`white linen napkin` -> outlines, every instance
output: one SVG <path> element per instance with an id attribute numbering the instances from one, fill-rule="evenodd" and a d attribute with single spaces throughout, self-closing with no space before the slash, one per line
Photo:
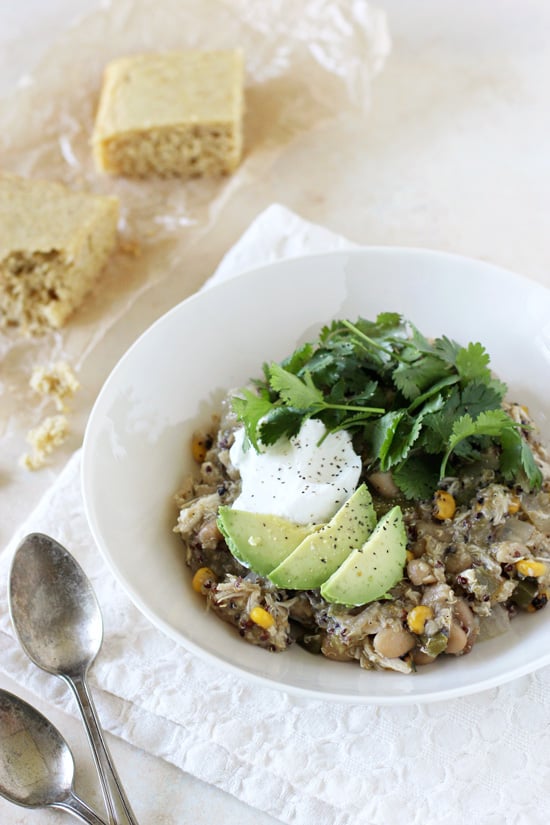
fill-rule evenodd
<path id="1" fill-rule="evenodd" d="M 296 697 L 241 679 L 200 660 L 155 629 L 131 603 L 106 566 L 95 547 L 84 516 L 79 477 L 80 453 L 76 453 L 0 558 L 1 587 L 5 590 L 11 557 L 20 537 L 31 531 L 51 533 L 72 552 L 91 579 L 104 614 L 105 642 L 90 675 L 104 728 L 139 747 L 164 758 L 202 780 L 214 784 L 252 806 L 293 825 L 349 825 L 356 824 L 457 825 L 466 821 L 488 825 L 542 825 L 547 822 L 546 802 L 550 785 L 550 749 L 547 745 L 550 714 L 550 667 L 479 695 L 428 705 L 380 707 L 323 702 Z M 265 262 L 288 256 L 351 247 L 346 240 L 307 222 L 276 204 L 261 214 L 222 262 L 207 286 Z M 0 669 L 42 697 L 74 714 L 71 698 L 60 681 L 34 668 L 15 642 L 4 595 L 0 601 Z"/>

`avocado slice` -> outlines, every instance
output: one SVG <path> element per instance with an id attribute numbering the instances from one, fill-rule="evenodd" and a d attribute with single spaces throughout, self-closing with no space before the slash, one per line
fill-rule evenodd
<path id="1" fill-rule="evenodd" d="M 231 553 L 243 565 L 250 568 L 259 575 L 265 576 L 285 559 L 315 528 L 310 525 L 297 525 L 283 518 L 269 514 L 259 514 L 232 508 L 228 506 L 220 506 L 217 523 Z"/>
<path id="2" fill-rule="evenodd" d="M 366 486 L 362 484 L 326 525 L 308 536 L 274 569 L 267 576 L 276 586 L 287 589 L 303 590 L 317 588 L 333 573 L 355 548 L 361 547 L 373 529 L 376 519 L 372 498 Z"/>
<path id="3" fill-rule="evenodd" d="M 327 601 L 339 603 L 350 607 L 363 605 L 378 599 L 387 597 L 387 592 L 403 578 L 406 559 L 406 548 L 407 538 L 401 508 L 396 505 L 382 517 L 367 540 L 360 549 L 355 549 L 341 565 L 321 587 L 321 594 Z"/>

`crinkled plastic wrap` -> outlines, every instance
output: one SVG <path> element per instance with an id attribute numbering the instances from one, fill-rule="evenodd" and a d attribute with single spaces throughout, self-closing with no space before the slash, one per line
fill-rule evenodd
<path id="1" fill-rule="evenodd" d="M 24 433 L 44 416 L 47 404 L 35 398 L 27 385 L 33 366 L 64 357 L 81 373 L 83 389 L 76 407 L 82 418 L 75 428 L 81 438 L 85 417 L 103 379 L 120 354 L 143 329 L 162 312 L 198 289 L 252 216 L 270 203 L 268 180 L 272 166 L 288 160 L 287 171 L 295 180 L 301 171 L 292 155 L 292 146 L 306 134 L 347 113 L 365 114 L 369 109 L 371 80 L 382 66 L 390 46 L 384 15 L 361 0 L 301 0 L 113 0 L 63 33 L 36 70 L 1 104 L 0 167 L 25 176 L 59 180 L 75 188 L 118 195 L 121 205 L 120 244 L 97 289 L 63 330 L 35 339 L 24 339 L 16 333 L 0 334 L 0 439 L 5 473 L 13 474 L 18 452 L 25 451 Z M 89 144 L 105 63 L 126 53 L 188 48 L 242 48 L 246 65 L 245 149 L 242 165 L 231 177 L 219 179 L 129 181 L 96 173 Z M 132 318 L 132 309 L 138 298 L 146 308 Z"/>

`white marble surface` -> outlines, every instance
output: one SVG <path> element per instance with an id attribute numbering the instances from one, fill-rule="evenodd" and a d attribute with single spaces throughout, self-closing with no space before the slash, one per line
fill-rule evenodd
<path id="1" fill-rule="evenodd" d="M 301 162 L 302 176 L 292 179 L 275 165 L 263 183 L 266 202 L 280 201 L 307 217 L 363 243 L 411 245 L 440 248 L 496 262 L 550 286 L 550 198 L 548 150 L 550 127 L 550 54 L 546 43 L 550 24 L 550 7 L 545 0 L 486 0 L 466 4 L 459 0 L 379 0 L 378 5 L 387 11 L 394 43 L 392 56 L 375 86 L 372 117 L 359 134 L 357 123 L 326 127 L 302 138 L 295 151 Z M 242 822 L 266 825 L 273 819 L 117 740 L 110 740 L 119 769 L 141 821 L 157 825 Z M 29 70 L 72 17 L 99 5 L 93 0 L 0 0 L 0 94 L 12 88 L 21 74 Z M 77 761 L 76 790 L 89 801 L 99 803 L 93 768 L 78 722 L 51 710 L 47 712 L 71 742 Z M 0 480 L 0 516 L 2 545 L 58 469 L 29 479 L 29 500 L 11 496 L 9 478 Z M 238 220 L 216 237 L 203 277 L 253 217 L 256 201 L 242 196 Z M 17 825 L 64 821 L 63 814 L 28 812 L 0 800 L 0 821 Z M 1 684 L 25 696 L 24 685 Z M 159 296 L 159 308 L 170 304 L 170 295 Z M 324 147 L 323 169 L 318 165 L 319 147 Z M 134 331 L 120 329 L 121 342 Z"/>

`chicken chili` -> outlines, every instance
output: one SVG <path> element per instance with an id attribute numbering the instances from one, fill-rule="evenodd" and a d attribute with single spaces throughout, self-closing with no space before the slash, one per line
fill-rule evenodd
<path id="1" fill-rule="evenodd" d="M 275 652 L 294 644 L 337 661 L 357 661 L 362 668 L 409 673 L 446 655 L 466 655 L 477 642 L 504 633 L 518 612 L 534 613 L 546 605 L 550 586 L 550 457 L 525 406 L 505 400 L 506 386 L 489 370 L 489 357 L 480 343 L 462 346 L 445 337 L 428 339 L 396 313 L 383 313 L 374 320 L 336 321 L 322 330 L 317 341 L 303 345 L 281 363 L 264 365 L 263 376 L 247 388 L 230 394 L 210 426 L 194 436 L 191 450 L 198 469 L 177 494 L 178 517 L 175 531 L 181 536 L 194 590 L 203 596 L 209 609 L 234 627 L 245 641 Z"/>

